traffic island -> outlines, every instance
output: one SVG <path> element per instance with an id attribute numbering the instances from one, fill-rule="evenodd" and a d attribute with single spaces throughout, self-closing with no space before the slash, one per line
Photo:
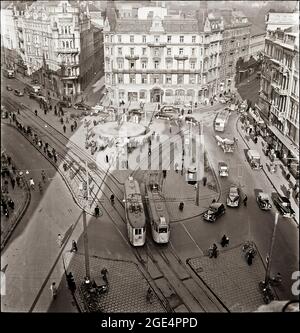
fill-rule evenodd
<path id="1" fill-rule="evenodd" d="M 264 305 L 263 296 L 259 288 L 259 283 L 264 280 L 266 271 L 263 261 L 258 251 L 253 261 L 252 265 L 248 266 L 245 254 L 242 250 L 242 244 L 229 249 L 221 250 L 217 258 L 210 258 L 207 254 L 187 260 L 187 263 L 203 282 L 219 300 L 227 308 L 229 312 L 254 312 L 259 306 Z"/>
<path id="2" fill-rule="evenodd" d="M 83 254 L 66 252 L 64 256 L 69 265 L 67 269 L 67 273 L 72 272 L 76 286 L 76 290 L 74 296 L 78 305 L 82 312 L 102 312 L 106 313 L 139 312 L 167 312 L 153 289 L 151 299 L 147 299 L 147 292 L 150 286 L 148 281 L 139 268 L 138 265 L 130 261 L 110 259 L 93 256 L 89 256 L 90 266 L 90 279 L 101 280 L 103 267 L 107 269 L 108 289 L 102 293 L 99 293 L 97 297 L 91 295 L 84 286 L 85 270 L 85 258 Z"/>

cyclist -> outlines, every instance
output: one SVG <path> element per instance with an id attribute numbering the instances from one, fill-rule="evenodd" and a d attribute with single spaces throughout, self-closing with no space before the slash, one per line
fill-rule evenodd
<path id="1" fill-rule="evenodd" d="M 42 170 L 41 174 L 43 182 L 45 183 L 46 181 L 46 175 L 44 170 Z"/>

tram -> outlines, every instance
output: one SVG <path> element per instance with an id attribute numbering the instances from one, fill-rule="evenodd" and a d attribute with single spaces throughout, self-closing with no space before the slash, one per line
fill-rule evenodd
<path id="1" fill-rule="evenodd" d="M 145 215 L 139 183 L 130 176 L 124 183 L 124 196 L 126 219 L 128 237 L 130 242 L 133 246 L 142 246 L 145 244 L 146 234 L 146 220 Z"/>
<path id="2" fill-rule="evenodd" d="M 152 237 L 155 242 L 160 244 L 164 244 L 169 242 L 170 234 L 170 225 L 169 216 L 164 199 L 160 192 L 160 189 L 158 184 L 154 182 L 150 182 L 146 185 L 147 205 L 150 220 Z"/>

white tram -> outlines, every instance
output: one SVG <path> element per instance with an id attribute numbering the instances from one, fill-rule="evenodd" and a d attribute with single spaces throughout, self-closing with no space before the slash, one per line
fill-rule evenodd
<path id="1" fill-rule="evenodd" d="M 146 221 L 142 198 L 139 185 L 137 181 L 132 178 L 134 177 L 130 177 L 125 181 L 124 188 L 124 193 L 125 209 L 127 226 L 127 230 L 130 243 L 134 246 L 142 246 L 145 244 L 146 232 Z"/>
<path id="2" fill-rule="evenodd" d="M 170 236 L 170 227 L 169 216 L 164 199 L 160 192 L 159 185 L 156 183 L 150 183 L 146 186 L 147 202 L 147 206 L 151 225 L 151 229 L 153 240 L 157 243 L 168 243 Z"/>

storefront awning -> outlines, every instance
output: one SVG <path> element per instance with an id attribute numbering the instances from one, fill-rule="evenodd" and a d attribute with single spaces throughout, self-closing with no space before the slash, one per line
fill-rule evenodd
<path id="1" fill-rule="evenodd" d="M 299 148 L 298 148 L 286 137 L 274 126 L 268 126 L 268 128 L 278 139 L 292 154 L 295 158 L 296 159 L 299 161 Z"/>

